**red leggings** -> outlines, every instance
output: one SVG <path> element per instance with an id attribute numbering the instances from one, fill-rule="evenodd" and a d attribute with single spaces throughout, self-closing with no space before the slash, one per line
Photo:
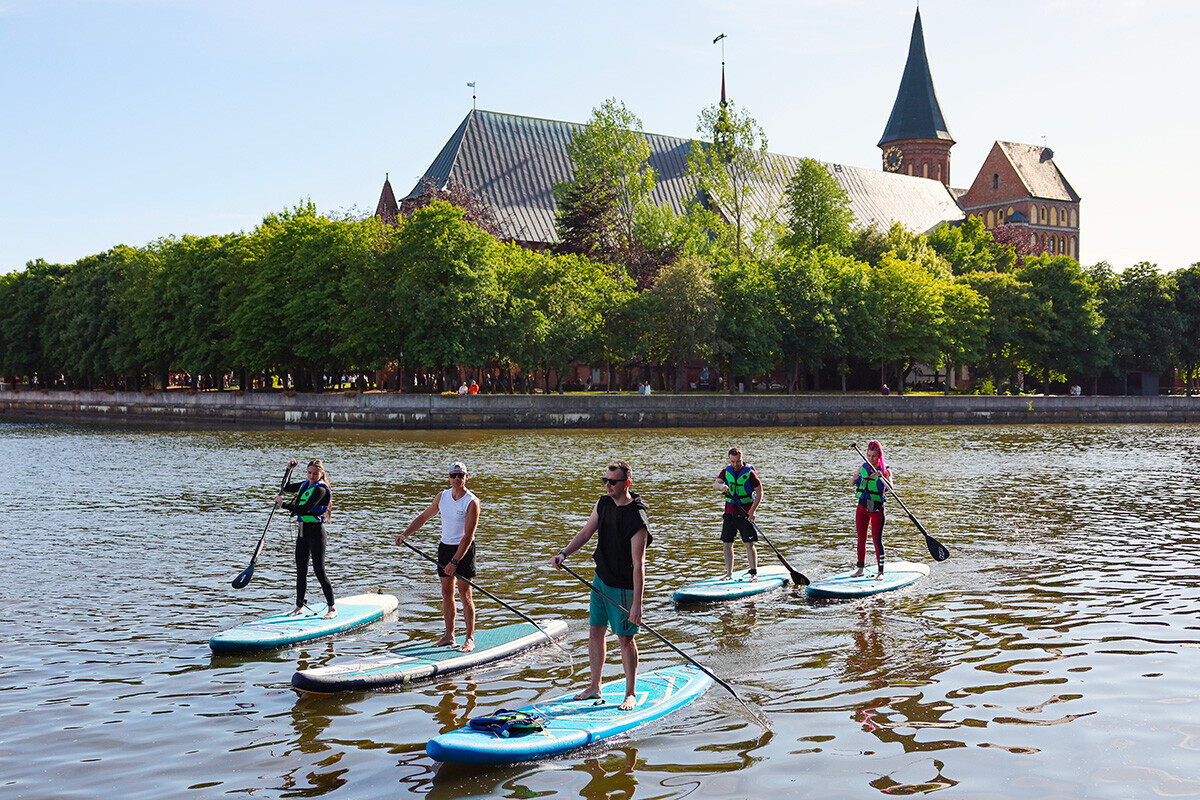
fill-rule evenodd
<path id="1" fill-rule="evenodd" d="M 865 506 L 859 504 L 856 509 L 857 549 L 857 565 L 860 569 L 865 567 L 866 534 L 869 520 L 872 531 L 872 537 L 879 567 L 882 568 L 884 563 L 884 551 L 882 539 L 882 533 L 885 519 L 882 507 L 876 512 L 868 512 Z"/>

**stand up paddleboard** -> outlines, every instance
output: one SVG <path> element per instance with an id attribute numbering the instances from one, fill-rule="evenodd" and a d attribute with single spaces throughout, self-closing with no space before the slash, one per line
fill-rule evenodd
<path id="1" fill-rule="evenodd" d="M 694 667 L 683 665 L 637 675 L 637 706 L 629 711 L 618 710 L 626 692 L 624 677 L 602 685 L 603 704 L 597 705 L 595 700 L 572 700 L 573 694 L 540 704 L 523 707 L 520 711 L 544 717 L 543 729 L 522 735 L 504 737 L 493 732 L 464 728 L 441 735 L 427 742 L 426 753 L 440 762 L 472 764 L 505 764 L 543 759 L 595 743 L 665 716 L 699 697 L 713 682 L 709 676 Z"/>
<path id="2" fill-rule="evenodd" d="M 291 678 L 293 687 L 306 691 L 327 693 L 379 689 L 460 671 L 502 660 L 531 649 L 552 644 L 546 634 L 555 639 L 561 639 L 567 632 L 567 623 L 557 619 L 539 623 L 544 633 L 531 623 L 516 623 L 488 630 L 476 630 L 474 651 L 463 654 L 457 650 L 464 638 L 459 637 L 453 646 L 436 647 L 432 644 L 415 645 L 397 649 L 383 655 L 358 661 L 296 671 Z"/>
<path id="3" fill-rule="evenodd" d="M 876 580 L 877 568 L 871 564 L 866 567 L 862 576 L 854 577 L 852 570 L 812 582 L 806 589 L 809 596 L 824 598 L 857 598 L 894 590 L 907 586 L 929 575 L 929 568 L 925 564 L 909 562 L 885 562 L 884 578 Z"/>
<path id="4" fill-rule="evenodd" d="M 242 624 L 213 636 L 209 641 L 213 652 L 245 652 L 278 648 L 344 632 L 381 619 L 399 606 L 396 596 L 380 594 L 365 594 L 338 599 L 335 605 L 338 615 L 330 620 L 322 619 L 327 609 L 323 603 L 304 608 L 300 614 L 293 616 L 282 613 Z"/>
<path id="5" fill-rule="evenodd" d="M 752 582 L 748 571 L 736 572 L 730 580 L 723 577 L 711 578 L 684 586 L 674 592 L 673 598 L 676 603 L 709 603 L 737 599 L 760 594 L 780 588 L 788 584 L 790 577 L 789 571 L 783 566 L 777 565 L 758 568 L 757 581 Z"/>

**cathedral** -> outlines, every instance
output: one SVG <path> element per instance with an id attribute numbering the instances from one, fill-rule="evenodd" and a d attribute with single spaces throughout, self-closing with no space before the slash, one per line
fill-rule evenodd
<path id="1" fill-rule="evenodd" d="M 957 223 L 969 216 L 980 217 L 991 232 L 1010 225 L 1005 241 L 1028 241 L 1028 251 L 1079 256 L 1079 197 L 1053 161 L 1053 153 L 1048 147 L 996 141 L 971 185 L 965 189 L 951 187 L 950 152 L 954 142 L 937 99 L 927 58 L 919 8 L 914 19 L 908 56 L 893 109 L 877 146 L 882 150 L 882 171 L 833 163 L 824 165 L 847 193 L 857 225 L 887 231 L 895 222 L 914 232 L 927 232 L 943 222 Z M 471 110 L 410 193 L 398 202 L 386 178 L 376 215 L 393 224 L 406 200 L 414 199 L 430 185 L 438 188 L 460 183 L 491 206 L 509 238 L 530 247 L 548 247 L 556 243 L 554 185 L 572 180 L 573 172 L 567 144 L 583 124 Z M 690 201 L 702 198 L 686 174 L 690 139 L 643 133 L 652 150 L 648 161 L 659 179 L 650 200 L 682 214 Z M 770 175 L 755 187 L 755 204 L 764 210 L 777 207 L 801 157 L 772 153 Z"/>

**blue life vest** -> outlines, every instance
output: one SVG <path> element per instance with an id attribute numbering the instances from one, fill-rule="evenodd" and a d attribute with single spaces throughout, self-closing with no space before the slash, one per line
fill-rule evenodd
<path id="1" fill-rule="evenodd" d="M 753 502 L 753 492 L 748 486 L 748 478 L 754 472 L 753 465 L 744 464 L 742 470 L 734 474 L 733 466 L 726 466 L 723 475 L 726 486 L 726 501 L 740 505 L 747 506 Z"/>
<path id="2" fill-rule="evenodd" d="M 328 484 L 324 484 L 328 497 L 324 505 L 313 506 L 307 514 L 298 515 L 299 521 L 307 523 L 322 523 L 332 501 L 332 491 Z M 304 505 L 308 500 L 316 486 L 323 485 L 319 482 L 310 484 L 308 480 L 304 480 L 297 495 L 297 504 Z"/>

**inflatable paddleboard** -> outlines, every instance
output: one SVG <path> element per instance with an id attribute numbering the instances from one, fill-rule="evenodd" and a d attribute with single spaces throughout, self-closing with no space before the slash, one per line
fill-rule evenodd
<path id="1" fill-rule="evenodd" d="M 894 590 L 907 586 L 929 575 L 929 567 L 925 564 L 909 562 L 886 562 L 883 579 L 876 580 L 877 568 L 873 565 L 867 565 L 862 576 L 854 577 L 852 570 L 812 582 L 806 589 L 809 596 L 828 598 L 857 598 Z"/>
<path id="2" fill-rule="evenodd" d="M 674 592 L 673 598 L 676 603 L 707 603 L 731 600 L 760 594 L 780 588 L 788 584 L 790 580 L 790 572 L 780 564 L 758 568 L 757 581 L 751 582 L 748 571 L 734 573 L 731 579 L 720 577 L 711 578 L 684 586 Z"/>
<path id="3" fill-rule="evenodd" d="M 215 652 L 244 652 L 278 648 L 344 632 L 381 619 L 399 606 L 396 596 L 380 594 L 365 594 L 336 599 L 337 616 L 330 620 L 322 619 L 327 610 L 324 603 L 314 604 L 295 616 L 288 616 L 286 612 L 242 624 L 212 636 L 209 647 Z"/>
<path id="4" fill-rule="evenodd" d="M 544 703 L 523 707 L 520 711 L 545 717 L 542 730 L 518 736 L 504 737 L 490 731 L 475 730 L 469 727 L 443 734 L 429 741 L 426 748 L 427 755 L 438 761 L 471 764 L 505 764 L 543 759 L 598 742 L 665 716 L 699 697 L 713 681 L 710 677 L 692 666 L 684 665 L 637 675 L 637 706 L 629 711 L 619 711 L 619 705 L 624 700 L 625 682 L 623 677 L 602 685 L 603 704 L 597 705 L 595 700 L 573 700 L 574 693 Z"/>
<path id="5" fill-rule="evenodd" d="M 477 630 L 475 636 L 476 649 L 469 653 L 462 653 L 457 650 L 464 640 L 460 635 L 454 646 L 435 647 L 432 643 L 403 647 L 373 658 L 297 671 L 292 676 L 292 687 L 306 691 L 327 693 L 378 689 L 460 671 L 502 660 L 531 649 L 552 644 L 546 633 L 555 640 L 564 637 L 567 631 L 567 622 L 556 619 L 538 622 L 545 634 L 531 623 L 519 623 L 486 630 Z"/>

